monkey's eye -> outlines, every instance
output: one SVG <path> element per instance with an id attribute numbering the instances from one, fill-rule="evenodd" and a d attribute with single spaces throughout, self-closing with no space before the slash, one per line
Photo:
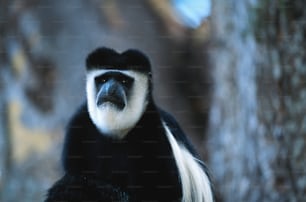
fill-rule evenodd
<path id="1" fill-rule="evenodd" d="M 132 85 L 133 81 L 133 79 L 128 77 L 121 77 L 123 78 L 119 78 L 121 79 L 119 80 L 121 84 L 125 86 L 126 87 L 130 87 Z"/>
<path id="2" fill-rule="evenodd" d="M 104 77 L 97 77 L 96 79 L 95 77 L 95 82 L 96 86 L 100 86 L 104 84 L 108 81 L 108 79 Z"/>
<path id="3" fill-rule="evenodd" d="M 125 79 L 121 79 L 121 83 L 124 84 L 126 84 L 128 81 Z"/>

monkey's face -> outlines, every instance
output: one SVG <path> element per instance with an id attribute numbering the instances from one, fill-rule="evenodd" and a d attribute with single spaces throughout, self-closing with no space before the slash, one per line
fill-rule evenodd
<path id="1" fill-rule="evenodd" d="M 135 79 L 121 72 L 111 71 L 109 71 L 99 76 L 95 77 L 94 82 L 95 80 L 96 96 L 96 103 L 97 107 L 103 108 L 112 107 L 116 110 L 123 110 L 127 104 L 128 97 L 130 96 L 131 90 Z"/>
<path id="2" fill-rule="evenodd" d="M 90 71 L 87 75 L 87 100 L 89 113 L 93 122 L 103 134 L 118 137 L 123 137 L 138 121 L 146 108 L 148 91 L 148 77 L 146 74 L 130 70 L 121 70 L 109 69 L 105 70 L 100 70 Z"/>

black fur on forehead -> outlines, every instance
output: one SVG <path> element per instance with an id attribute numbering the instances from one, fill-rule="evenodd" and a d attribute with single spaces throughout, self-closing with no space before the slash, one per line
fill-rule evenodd
<path id="1" fill-rule="evenodd" d="M 145 73 L 150 73 L 151 71 L 151 67 L 150 62 L 147 56 L 143 53 L 139 51 L 134 49 L 130 49 L 123 52 L 124 53 L 119 53 L 112 49 L 104 47 L 102 47 L 95 50 L 88 55 L 86 61 L 86 65 L 87 71 L 98 69 L 107 69 L 130 70 L 134 70 Z"/>

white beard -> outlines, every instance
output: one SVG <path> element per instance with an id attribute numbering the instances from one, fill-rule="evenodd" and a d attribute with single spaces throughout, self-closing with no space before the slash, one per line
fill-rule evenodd
<path id="1" fill-rule="evenodd" d="M 119 70 L 110 69 L 108 70 L 94 70 L 90 71 L 87 75 L 86 89 L 87 95 L 87 102 L 89 114 L 91 119 L 101 133 L 112 137 L 121 139 L 135 126 L 140 119 L 147 106 L 147 100 L 148 90 L 149 83 L 148 76 L 142 73 L 130 70 L 119 71 Z M 135 79 L 128 99 L 125 107 L 121 111 L 110 103 L 106 103 L 99 107 L 96 104 L 96 91 L 94 78 L 98 76 L 110 71 L 116 71 L 127 75 Z"/>

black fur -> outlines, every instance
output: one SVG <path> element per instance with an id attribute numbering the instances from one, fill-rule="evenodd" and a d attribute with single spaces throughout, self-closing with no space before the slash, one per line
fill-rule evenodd
<path id="1" fill-rule="evenodd" d="M 90 118 L 86 103 L 81 106 L 68 125 L 63 152 L 63 163 L 65 174 L 49 191 L 46 202 L 50 202 L 63 201 L 67 202 L 90 201 L 105 202 L 117 201 L 122 202 L 129 201 L 133 202 L 148 201 L 157 201 L 171 202 L 180 201 L 182 193 L 178 170 L 165 129 L 162 122 L 165 122 L 178 142 L 183 145 L 195 156 L 197 156 L 180 127 L 171 115 L 159 109 L 154 103 L 151 92 L 151 88 L 149 88 L 148 99 L 148 105 L 143 115 L 134 128 L 130 130 L 123 140 L 116 140 L 101 134 Z M 101 67 L 105 68 L 134 69 L 137 67 L 139 71 L 149 74 L 151 72 L 149 60 L 141 52 L 134 50 L 129 50 L 121 54 L 106 48 L 100 48 L 89 55 L 86 61 L 88 71 Z"/>
<path id="2" fill-rule="evenodd" d="M 78 112 L 73 117 L 68 127 L 65 142 L 63 156 L 63 162 L 66 176 L 78 179 L 76 183 L 88 187 L 79 182 L 81 178 L 91 179 L 97 184 L 102 183 L 116 187 L 128 195 L 131 202 L 150 200 L 151 201 L 178 201 L 181 197 L 181 187 L 174 158 L 161 121 L 161 116 L 168 119 L 170 115 L 165 116 L 165 112 L 158 110 L 154 104 L 150 104 L 143 116 L 134 129 L 131 130 L 123 140 L 116 140 L 108 138 L 100 133 L 92 122 L 87 111 L 87 107 L 85 103 Z M 49 191 L 47 202 L 53 202 L 52 198 L 62 199 L 62 194 L 67 195 L 66 189 L 62 191 L 56 186 L 65 186 L 65 176 Z M 180 140 L 184 142 L 188 141 L 184 137 L 180 135 Z M 98 201 L 104 201 L 98 196 L 93 200 Z M 72 188 L 69 194 L 73 195 L 74 191 Z M 69 198 L 65 201 L 74 201 Z M 96 186 L 94 190 L 99 190 Z M 91 201 L 91 198 L 86 199 Z M 69 182 L 73 184 L 76 182 Z"/>
<path id="3" fill-rule="evenodd" d="M 142 72 L 147 73 L 151 72 L 151 67 L 150 62 L 146 55 L 139 51 L 138 50 L 130 49 L 122 53 L 121 54 L 112 49 L 111 49 L 103 47 L 97 49 L 87 56 L 86 63 L 87 70 L 103 69 L 107 69 L 130 70 L 136 70 Z"/>
<path id="4" fill-rule="evenodd" d="M 85 176 L 79 175 L 75 176 L 67 174 L 62 177 L 59 181 L 55 183 L 53 187 L 49 190 L 49 194 L 48 198 L 46 202 L 75 202 L 98 201 L 112 202 L 113 201 L 128 202 L 129 198 L 126 192 L 124 192 L 117 187 L 115 187 L 109 184 L 104 183 L 103 181 L 99 181 L 95 179 L 91 179 Z"/>

